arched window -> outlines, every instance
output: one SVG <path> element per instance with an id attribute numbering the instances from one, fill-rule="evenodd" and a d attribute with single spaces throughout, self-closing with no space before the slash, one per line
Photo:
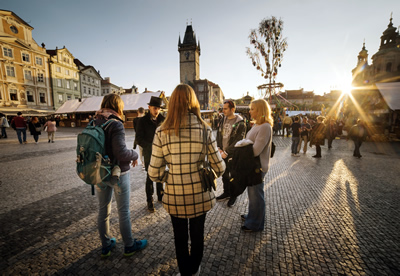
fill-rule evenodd
<path id="1" fill-rule="evenodd" d="M 386 64 L 386 72 L 391 72 L 392 63 L 390 62 Z"/>

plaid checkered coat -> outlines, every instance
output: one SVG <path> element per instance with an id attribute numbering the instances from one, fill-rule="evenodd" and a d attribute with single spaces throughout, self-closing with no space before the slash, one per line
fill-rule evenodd
<path id="1" fill-rule="evenodd" d="M 180 129 L 180 135 L 176 136 L 174 132 L 169 135 L 160 127 L 156 130 L 153 142 L 152 155 L 148 171 L 149 177 L 156 182 L 166 182 L 163 199 L 163 206 L 170 215 L 181 218 L 193 218 L 202 215 L 211 209 L 215 204 L 215 197 L 214 192 L 203 192 L 200 180 L 200 168 L 205 156 L 205 147 L 203 141 L 203 126 L 194 114 L 191 113 L 187 115 L 186 126 Z M 225 169 L 225 164 L 220 155 L 217 149 L 216 142 L 210 127 L 207 127 L 208 149 L 208 158 L 212 168 L 213 168 L 218 176 L 222 175 Z"/>

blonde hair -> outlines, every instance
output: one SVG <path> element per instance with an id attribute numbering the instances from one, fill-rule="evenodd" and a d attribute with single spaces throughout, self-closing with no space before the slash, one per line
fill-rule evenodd
<path id="1" fill-rule="evenodd" d="M 173 131 L 175 132 L 176 136 L 179 136 L 179 131 L 180 127 L 185 125 L 186 121 L 186 116 L 189 112 L 194 113 L 203 125 L 205 122 L 201 119 L 200 110 L 200 105 L 197 99 L 196 95 L 194 91 L 189 85 L 183 84 L 179 84 L 174 90 L 171 95 L 168 105 L 168 112 L 165 120 L 161 126 L 161 129 L 169 134 Z"/>
<path id="2" fill-rule="evenodd" d="M 124 103 L 121 98 L 118 94 L 110 93 L 112 94 L 109 94 L 105 95 L 101 104 L 101 108 L 108 108 L 113 110 L 117 112 L 120 116 L 122 119 L 123 115 Z"/>
<path id="3" fill-rule="evenodd" d="M 255 119 L 255 123 L 259 125 L 267 122 L 268 123 L 272 126 L 273 126 L 273 120 L 271 112 L 271 109 L 268 103 L 263 99 L 259 99 L 251 102 L 250 105 L 253 105 L 253 107 L 256 111 L 258 115 L 258 118 L 253 118 Z"/>

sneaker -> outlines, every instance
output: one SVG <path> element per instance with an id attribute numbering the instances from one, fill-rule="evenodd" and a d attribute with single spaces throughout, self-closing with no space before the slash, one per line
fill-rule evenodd
<path id="1" fill-rule="evenodd" d="M 49 139 L 48 142 L 49 143 L 52 141 Z"/>
<path id="2" fill-rule="evenodd" d="M 242 226 L 241 229 L 242 230 L 246 232 L 257 232 L 251 229 L 246 227 L 247 226 Z"/>
<path id="3" fill-rule="evenodd" d="M 218 201 L 222 201 L 230 198 L 230 196 L 228 194 L 224 193 L 222 194 L 215 199 Z"/>
<path id="4" fill-rule="evenodd" d="M 229 207 L 233 207 L 235 205 L 237 197 L 231 197 L 228 202 L 227 205 Z"/>
<path id="5" fill-rule="evenodd" d="M 26 144 L 29 142 L 25 141 L 22 143 Z"/>
<path id="6" fill-rule="evenodd" d="M 152 213 L 156 212 L 155 211 L 154 205 L 153 202 L 148 202 L 147 205 L 148 211 Z"/>
<path id="7" fill-rule="evenodd" d="M 300 157 L 300 155 L 299 154 L 295 154 L 292 156 L 296 157 Z"/>
<path id="8" fill-rule="evenodd" d="M 116 240 L 115 238 L 111 238 L 110 241 L 110 245 L 104 248 L 102 248 L 101 257 L 104 258 L 109 257 L 111 255 L 111 251 L 113 247 L 114 248 L 116 244 Z"/>
<path id="9" fill-rule="evenodd" d="M 134 239 L 134 244 L 130 247 L 125 247 L 125 249 L 124 256 L 128 257 L 133 255 L 138 251 L 142 250 L 143 249 L 147 246 L 147 240 L 143 239 L 145 240 L 136 241 L 138 240 Z"/>

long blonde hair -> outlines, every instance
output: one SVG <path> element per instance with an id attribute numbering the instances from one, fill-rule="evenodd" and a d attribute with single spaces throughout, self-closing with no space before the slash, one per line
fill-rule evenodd
<path id="1" fill-rule="evenodd" d="M 263 99 L 256 99 L 258 100 L 254 100 L 249 104 L 252 105 L 257 112 L 258 118 L 255 118 L 255 123 L 259 125 L 264 123 L 266 122 L 270 124 L 272 128 L 273 124 L 274 120 L 273 120 L 271 112 L 271 109 L 268 103 Z"/>
<path id="2" fill-rule="evenodd" d="M 101 108 L 107 108 L 116 111 L 120 116 L 122 119 L 123 115 L 124 103 L 120 96 L 117 94 L 112 93 L 104 96 L 104 97 L 101 104 Z"/>
<path id="3" fill-rule="evenodd" d="M 189 85 L 183 84 L 179 84 L 174 90 L 171 95 L 168 106 L 168 112 L 165 120 L 161 126 L 161 129 L 167 131 L 170 135 L 173 130 L 177 137 L 178 136 L 180 127 L 185 125 L 186 121 L 186 116 L 189 112 L 194 113 L 203 125 L 205 122 L 201 119 L 200 106 L 195 93 L 193 89 Z"/>

